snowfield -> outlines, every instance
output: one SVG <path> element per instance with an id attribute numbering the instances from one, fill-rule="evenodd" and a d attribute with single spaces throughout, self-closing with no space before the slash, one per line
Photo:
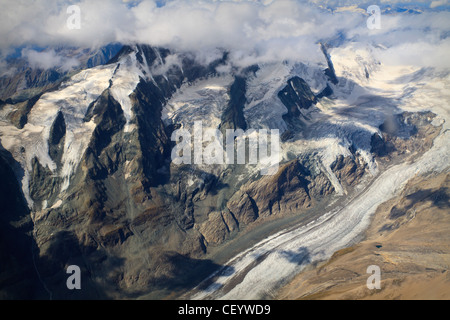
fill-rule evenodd
<path id="1" fill-rule="evenodd" d="M 55 174 L 59 174 L 63 179 L 61 191 L 65 191 L 69 187 L 71 176 L 79 164 L 88 145 L 95 127 L 94 119 L 88 122 L 83 121 L 89 105 L 97 100 L 104 90 L 110 88 L 112 95 L 121 105 L 127 122 L 124 131 L 128 132 L 134 129 L 129 123 L 132 117 L 130 95 L 134 90 L 139 82 L 139 77 L 143 77 L 142 71 L 138 67 L 135 53 L 124 57 L 117 63 L 84 70 L 73 76 L 56 91 L 46 93 L 35 103 L 28 116 L 28 120 L 23 129 L 18 129 L 6 120 L 0 120 L 0 139 L 4 148 L 11 152 L 14 157 L 24 169 L 24 175 L 22 181 L 22 190 L 30 208 L 34 207 L 33 202 L 29 195 L 29 179 L 32 159 L 36 156 L 42 166 L 50 169 Z M 59 173 L 55 172 L 57 166 L 49 156 L 48 144 L 50 129 L 59 111 L 63 114 L 66 125 L 66 132 L 64 150 L 62 160 L 62 168 Z"/>

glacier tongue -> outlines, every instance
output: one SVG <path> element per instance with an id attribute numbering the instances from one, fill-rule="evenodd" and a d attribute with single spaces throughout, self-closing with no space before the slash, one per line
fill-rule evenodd
<path id="1" fill-rule="evenodd" d="M 133 53 L 122 58 L 119 62 L 116 70 L 112 78 L 112 85 L 110 90 L 114 98 L 122 107 L 126 121 L 124 132 L 131 132 L 134 128 L 130 125 L 130 121 L 132 118 L 132 104 L 129 95 L 134 91 L 140 80 L 140 78 L 145 78 L 145 77 L 138 65 L 135 51 Z"/>

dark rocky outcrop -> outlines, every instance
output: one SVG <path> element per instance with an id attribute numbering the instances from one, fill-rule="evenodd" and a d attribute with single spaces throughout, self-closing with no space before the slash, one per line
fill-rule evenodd
<path id="1" fill-rule="evenodd" d="M 102 94 L 95 106 L 94 114 L 96 114 L 95 121 L 97 125 L 93 132 L 91 140 L 85 154 L 86 164 L 89 169 L 89 175 L 94 180 L 106 178 L 107 175 L 114 173 L 117 169 L 119 162 L 122 162 L 123 157 L 120 143 L 114 143 L 113 146 L 110 146 L 114 135 L 122 129 L 126 121 L 121 106 L 111 95 L 107 89 Z M 110 148 L 106 149 L 109 145 Z"/>
<path id="2" fill-rule="evenodd" d="M 146 179 L 144 183 L 146 187 L 158 185 L 157 169 L 163 166 L 164 161 L 169 154 L 170 150 L 170 140 L 165 128 L 161 120 L 161 115 L 164 99 L 164 93 L 152 83 L 147 83 L 141 80 L 136 89 L 130 96 L 132 103 L 135 116 L 135 120 L 138 128 L 137 133 L 133 133 L 139 143 L 139 147 L 141 155 L 142 167 L 144 175 Z"/>
<path id="3" fill-rule="evenodd" d="M 227 210 L 221 212 L 211 212 L 208 216 L 208 220 L 199 225 L 198 229 L 205 239 L 206 243 L 209 245 L 215 245 L 223 243 L 227 239 L 229 238 L 230 234 L 238 230 L 238 224 L 236 220 L 232 214 Z"/>
<path id="4" fill-rule="evenodd" d="M 22 129 L 24 127 L 28 120 L 28 115 L 31 110 L 35 104 L 39 99 L 41 95 L 40 93 L 39 95 L 35 96 L 32 98 L 26 101 L 18 103 L 14 105 L 15 109 L 15 110 L 11 112 L 8 116 L 10 120 L 18 129 Z"/>
<path id="5" fill-rule="evenodd" d="M 247 126 L 244 116 L 243 112 L 246 101 L 246 79 L 240 76 L 236 76 L 234 81 L 230 88 L 230 100 L 222 115 L 221 122 L 219 128 L 224 136 L 226 136 L 226 130 L 229 129 L 235 130 L 238 129 L 246 130 Z"/>
<path id="6" fill-rule="evenodd" d="M 227 208 L 234 214 L 239 222 L 245 224 L 249 224 L 255 221 L 259 216 L 259 211 L 254 199 L 252 199 L 246 192 L 242 191 L 237 193 L 229 200 L 227 204 Z"/>
<path id="7" fill-rule="evenodd" d="M 372 153 L 379 157 L 383 157 L 387 155 L 394 150 L 395 150 L 394 146 L 389 141 L 385 141 L 383 137 L 377 134 L 373 134 L 371 138 L 371 153 Z"/>
<path id="8" fill-rule="evenodd" d="M 49 154 L 52 159 L 55 163 L 60 164 L 63 153 L 64 142 L 64 138 L 66 133 L 66 125 L 63 113 L 59 111 L 50 129 L 48 145 L 49 150 Z"/>
<path id="9" fill-rule="evenodd" d="M 47 167 L 42 166 L 39 161 L 35 156 L 31 161 L 32 170 L 31 171 L 31 178 L 29 184 L 30 197 L 36 202 L 36 206 L 44 201 L 47 201 L 55 198 L 58 193 L 59 188 L 60 178 L 54 176 L 51 170 Z"/>
<path id="10" fill-rule="evenodd" d="M 322 99 L 324 97 L 328 97 L 332 95 L 333 93 L 333 91 L 329 84 L 327 82 L 327 86 L 317 95 L 317 99 Z"/>
<path id="11" fill-rule="evenodd" d="M 234 194 L 228 202 L 227 207 L 233 213 L 240 223 L 248 224 L 260 217 L 266 217 L 276 214 L 289 214 L 298 213 L 305 209 L 310 207 L 315 201 L 326 195 L 333 193 L 334 189 L 328 179 L 322 174 L 314 175 L 296 159 L 284 164 L 278 171 L 276 175 L 263 177 L 258 180 L 244 184 L 239 191 Z"/>
<path id="12" fill-rule="evenodd" d="M 316 98 L 310 88 L 308 84 L 301 78 L 296 76 L 288 80 L 288 84 L 278 93 L 278 96 L 281 101 L 286 107 L 288 111 L 284 118 L 292 119 L 300 116 L 300 109 L 309 109 L 312 105 L 316 103 Z"/>
<path id="13" fill-rule="evenodd" d="M 35 244 L 32 236 L 33 224 L 29 210 L 22 192 L 12 168 L 19 167 L 8 152 L 2 149 L 0 152 L 0 255 L 0 299 L 32 299 L 38 291 L 42 289 L 38 281 L 38 278 L 33 266 L 33 250 L 35 250 Z"/>
<path id="14" fill-rule="evenodd" d="M 320 42 L 321 49 L 327 61 L 328 69 L 327 67 L 324 71 L 325 74 L 334 85 L 338 84 L 338 80 L 336 75 L 332 61 L 325 44 L 321 43 Z"/>
<path id="15" fill-rule="evenodd" d="M 360 157 L 354 157 L 340 155 L 330 166 L 332 170 L 340 182 L 348 186 L 354 186 L 359 183 L 361 179 L 365 172 L 365 169 L 367 165 Z"/>

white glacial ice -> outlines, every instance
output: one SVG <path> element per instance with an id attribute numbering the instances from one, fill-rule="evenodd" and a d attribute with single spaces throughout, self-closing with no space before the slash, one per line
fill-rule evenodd
<path id="1" fill-rule="evenodd" d="M 43 94 L 33 107 L 28 116 L 28 120 L 23 129 L 18 129 L 6 120 L 0 120 L 1 141 L 3 146 L 12 153 L 14 157 L 24 169 L 24 175 L 22 179 L 22 189 L 29 206 L 33 207 L 33 202 L 29 195 L 29 181 L 32 159 L 36 156 L 41 165 L 51 170 L 54 174 L 58 174 L 63 180 L 61 188 L 61 193 L 69 187 L 71 176 L 79 164 L 88 145 L 95 127 L 94 118 L 88 122 L 84 121 L 89 105 L 97 99 L 108 87 L 113 97 L 122 107 L 126 121 L 124 132 L 133 131 L 130 121 L 132 117 L 130 94 L 134 91 L 141 77 L 144 77 L 136 59 L 136 53 L 124 56 L 118 63 L 86 69 L 73 76 L 62 84 L 58 90 Z M 66 125 L 66 132 L 62 160 L 62 166 L 60 172 L 56 172 L 56 165 L 49 155 L 48 144 L 50 129 L 59 111 L 63 114 Z"/>

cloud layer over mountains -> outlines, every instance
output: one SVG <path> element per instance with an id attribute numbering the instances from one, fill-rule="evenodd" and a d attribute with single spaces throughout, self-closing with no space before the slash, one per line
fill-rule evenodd
<path id="1" fill-rule="evenodd" d="M 85 47 L 94 47 L 113 42 L 130 43 L 134 42 L 196 52 L 198 59 L 207 61 L 216 57 L 218 48 L 230 51 L 231 61 L 238 65 L 248 65 L 260 62 L 287 60 L 310 62 L 324 61 L 316 44 L 321 41 L 329 42 L 346 41 L 377 44 L 389 50 L 380 51 L 379 58 L 386 63 L 402 63 L 423 66 L 446 67 L 450 64 L 446 54 L 450 48 L 450 12 L 445 10 L 427 9 L 419 14 L 381 12 L 381 30 L 369 30 L 365 22 L 369 16 L 363 8 L 349 7 L 339 10 L 330 10 L 330 1 L 296 1 L 292 0 L 256 1 L 157 1 L 103 0 L 89 1 L 44 0 L 36 1 L 22 0 L 12 1 L 2 1 L 2 9 L 0 13 L 0 48 L 3 58 L 15 48 L 27 48 L 21 52 L 32 62 L 39 63 L 39 53 L 30 49 L 36 47 L 78 46 Z M 42 57 L 42 68 L 53 65 L 69 67 L 77 63 L 57 56 L 53 52 Z M 71 5 L 77 5 L 80 9 L 80 29 L 69 29 L 66 22 L 71 15 L 66 9 Z M 422 2 L 422 8 L 436 8 L 436 4 Z"/>

